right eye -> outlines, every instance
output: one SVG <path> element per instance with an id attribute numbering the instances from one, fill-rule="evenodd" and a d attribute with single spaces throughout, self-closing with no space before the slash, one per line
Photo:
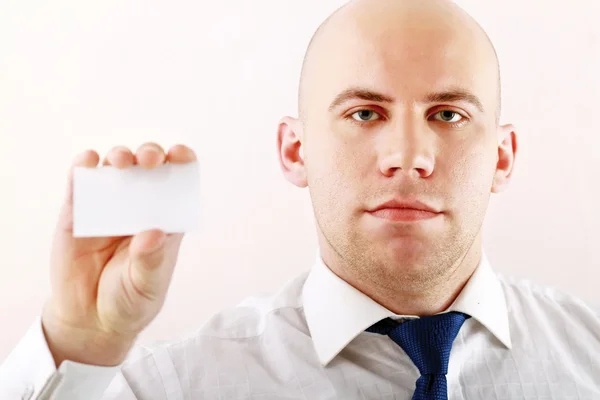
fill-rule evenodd
<path id="1" fill-rule="evenodd" d="M 367 122 L 377 120 L 381 117 L 379 114 L 372 110 L 366 109 L 362 110 L 360 110 L 352 114 L 351 117 L 357 121 L 362 122 Z"/>

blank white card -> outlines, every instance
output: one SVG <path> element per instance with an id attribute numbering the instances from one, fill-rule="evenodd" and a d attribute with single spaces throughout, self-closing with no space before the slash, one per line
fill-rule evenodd
<path id="1" fill-rule="evenodd" d="M 183 164 L 165 164 L 150 170 L 144 169 L 138 165 L 124 169 L 108 166 L 93 168 L 78 167 L 74 168 L 73 207 L 73 233 L 75 237 L 129 236 L 137 234 L 145 230 L 157 228 L 169 233 L 182 233 L 195 230 L 199 227 L 200 206 L 199 170 L 198 162 Z"/>

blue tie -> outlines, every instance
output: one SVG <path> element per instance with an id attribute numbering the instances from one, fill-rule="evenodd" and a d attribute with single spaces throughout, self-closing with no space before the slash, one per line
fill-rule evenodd
<path id="1" fill-rule="evenodd" d="M 406 321 L 400 324 L 389 317 L 371 326 L 366 331 L 387 335 L 403 349 L 420 371 L 421 375 L 416 382 L 416 387 L 412 400 L 448 400 L 446 376 L 452 344 L 465 320 L 471 316 L 457 312 L 450 312 Z"/>

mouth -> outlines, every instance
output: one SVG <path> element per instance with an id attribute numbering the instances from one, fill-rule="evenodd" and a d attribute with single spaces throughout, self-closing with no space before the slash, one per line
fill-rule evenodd
<path id="1" fill-rule="evenodd" d="M 434 218 L 443 214 L 442 212 L 435 208 L 423 202 L 415 200 L 398 200 L 396 199 L 382 204 L 372 209 L 368 210 L 368 213 L 374 217 L 394 222 L 412 222 L 425 220 Z"/>
<path id="2" fill-rule="evenodd" d="M 434 218 L 440 215 L 440 213 L 435 213 L 428 211 L 414 209 L 390 208 L 383 208 L 369 213 L 378 218 L 396 222 L 411 222 L 424 220 Z"/>

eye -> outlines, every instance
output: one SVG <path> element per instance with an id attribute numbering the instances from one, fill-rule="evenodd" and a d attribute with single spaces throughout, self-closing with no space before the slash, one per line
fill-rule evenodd
<path id="1" fill-rule="evenodd" d="M 464 118 L 462 115 L 456 112 L 449 110 L 444 110 L 439 112 L 434 115 L 434 118 L 443 122 L 454 123 L 462 121 Z"/>
<path id="2" fill-rule="evenodd" d="M 367 121 L 371 121 L 378 120 L 381 116 L 377 113 L 371 110 L 365 109 L 356 112 L 351 115 L 353 119 L 363 122 Z"/>

